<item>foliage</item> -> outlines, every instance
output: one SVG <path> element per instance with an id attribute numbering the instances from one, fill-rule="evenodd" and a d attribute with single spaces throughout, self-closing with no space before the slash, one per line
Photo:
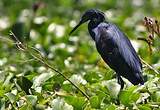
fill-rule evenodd
<path id="1" fill-rule="evenodd" d="M 1 0 L 0 3 L 0 60 L 0 110 L 11 109 L 30 110 L 34 109 L 39 110 L 97 110 L 95 109 L 104 110 L 126 109 L 153 110 L 160 109 L 160 75 L 156 73 L 160 71 L 160 38 L 155 33 L 152 48 L 152 54 L 149 54 L 149 49 L 146 43 L 136 39 L 139 38 L 147 38 L 148 36 L 147 30 L 143 23 L 144 16 L 149 16 L 160 21 L 159 13 L 160 1 L 158 0 L 150 1 L 152 0 L 89 0 L 47 0 L 43 1 L 23 0 Z M 124 89 L 120 91 L 120 88 L 115 77 L 115 72 L 106 65 L 99 56 L 94 44 L 87 31 L 87 25 L 81 26 L 72 36 L 68 36 L 68 34 L 78 21 L 82 13 L 86 10 L 92 8 L 96 8 L 102 10 L 105 14 L 108 21 L 113 22 L 121 28 L 130 39 L 139 55 L 145 62 L 144 63 L 143 73 L 145 80 L 145 84 L 142 86 L 133 86 L 125 79 L 126 84 Z M 17 44 L 15 36 L 9 37 L 9 31 L 12 30 L 19 40 L 26 45 L 24 46 Z M 27 52 L 25 47 L 30 48 Z M 87 99 L 85 95 L 89 96 L 89 100 Z M 78 90 L 74 85 L 78 86 Z M 35 59 L 40 57 L 40 60 Z M 69 82 L 71 80 L 73 84 Z"/>

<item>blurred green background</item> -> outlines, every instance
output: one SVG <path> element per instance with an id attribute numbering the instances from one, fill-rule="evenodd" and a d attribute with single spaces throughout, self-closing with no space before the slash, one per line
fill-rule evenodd
<path id="1" fill-rule="evenodd" d="M 0 77 L 0 102 L 0 107 L 2 110 L 9 109 L 22 109 L 33 110 L 31 109 L 41 110 L 45 109 L 50 110 L 94 110 L 98 109 L 103 110 L 110 110 L 121 109 L 125 110 L 129 109 L 152 110 L 158 110 L 160 105 L 160 75 L 151 70 L 144 65 L 143 74 L 146 82 L 144 86 L 133 86 L 126 80 L 126 85 L 124 90 L 120 91 L 120 88 L 116 81 L 115 74 L 102 60 L 96 50 L 95 45 L 89 35 L 88 31 L 87 24 L 82 25 L 72 36 L 67 35 L 78 22 L 82 14 L 87 10 L 92 8 L 100 10 L 104 12 L 107 21 L 115 23 L 129 38 L 140 57 L 155 68 L 155 69 L 160 71 L 160 38 L 156 35 L 153 44 L 153 51 L 151 55 L 150 54 L 148 46 L 145 42 L 137 40 L 138 37 L 146 38 L 149 34 L 144 26 L 143 21 L 145 16 L 160 20 L 160 0 L 43 0 L 39 1 L 33 0 L 0 0 Z M 43 56 L 47 58 L 49 63 L 55 68 L 59 70 L 80 88 L 90 96 L 90 100 L 89 101 L 76 89 L 61 76 L 45 66 L 38 62 L 25 52 L 21 52 L 17 49 L 13 39 L 9 35 L 9 31 L 12 30 L 17 37 L 23 42 L 30 46 L 34 47 L 40 50 Z"/>

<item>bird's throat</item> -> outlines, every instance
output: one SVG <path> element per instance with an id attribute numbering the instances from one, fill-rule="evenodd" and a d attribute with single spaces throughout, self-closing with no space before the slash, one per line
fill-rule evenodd
<path id="1" fill-rule="evenodd" d="M 88 25 L 88 30 L 90 34 L 90 35 L 94 41 L 98 40 L 99 39 L 95 38 L 96 33 L 97 35 L 96 31 L 96 27 L 101 23 L 99 22 L 90 21 Z"/>

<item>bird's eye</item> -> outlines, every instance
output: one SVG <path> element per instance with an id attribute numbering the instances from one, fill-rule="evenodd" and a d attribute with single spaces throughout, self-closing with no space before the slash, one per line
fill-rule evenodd
<path id="1" fill-rule="evenodd" d="M 96 22 L 99 20 L 97 18 L 93 18 L 93 21 Z"/>

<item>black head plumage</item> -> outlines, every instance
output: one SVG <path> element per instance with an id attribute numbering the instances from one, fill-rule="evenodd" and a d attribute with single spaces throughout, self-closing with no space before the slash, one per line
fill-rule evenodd
<path id="1" fill-rule="evenodd" d="M 69 34 L 69 35 L 73 33 L 80 25 L 88 21 L 98 22 L 96 23 L 104 21 L 105 19 L 104 13 L 98 10 L 94 9 L 89 9 L 91 10 L 87 10 L 82 16 L 79 22 L 73 29 Z"/>

